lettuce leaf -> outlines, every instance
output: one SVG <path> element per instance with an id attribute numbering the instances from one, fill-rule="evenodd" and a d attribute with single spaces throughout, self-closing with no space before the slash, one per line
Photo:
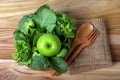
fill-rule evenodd
<path id="1" fill-rule="evenodd" d="M 31 59 L 32 55 L 30 45 L 24 41 L 22 40 L 16 40 L 15 43 L 16 50 L 14 54 L 13 53 L 13 58 L 16 62 L 17 61 L 18 64 L 21 65 L 27 65 L 31 63 Z"/>
<path id="2" fill-rule="evenodd" d="M 57 18 L 56 25 L 55 29 L 58 36 L 63 36 L 67 38 L 74 38 L 74 29 L 75 29 L 73 25 L 74 25 L 74 20 L 70 18 L 63 13 L 56 13 Z"/>

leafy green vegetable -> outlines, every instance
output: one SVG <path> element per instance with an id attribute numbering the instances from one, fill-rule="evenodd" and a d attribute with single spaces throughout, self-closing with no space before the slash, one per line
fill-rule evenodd
<path id="1" fill-rule="evenodd" d="M 33 42 L 33 46 L 36 46 L 37 41 L 39 37 L 43 34 L 44 34 L 44 29 L 38 28 L 34 31 L 33 35 L 32 39 L 33 37 L 33 41 L 31 42 Z"/>
<path id="2" fill-rule="evenodd" d="M 50 9 L 50 7 L 46 4 L 42 6 L 34 13 L 37 14 L 43 10 L 44 9 Z"/>
<path id="3" fill-rule="evenodd" d="M 25 34 L 29 34 L 30 27 L 34 27 L 34 23 L 31 17 L 33 16 L 31 15 L 25 15 L 27 16 L 23 16 L 23 18 L 19 21 L 18 26 L 19 26 L 19 30 Z"/>
<path id="4" fill-rule="evenodd" d="M 67 48 L 63 48 L 56 56 L 60 58 L 64 58 L 66 55 L 68 51 L 68 49 Z"/>
<path id="5" fill-rule="evenodd" d="M 44 9 L 43 7 L 41 11 L 41 9 L 36 12 L 36 16 L 35 14 L 33 17 L 34 22 L 42 28 L 44 28 L 48 31 L 46 32 L 52 32 L 56 24 L 55 25 L 56 21 L 56 16 L 54 12 L 52 10 L 45 7 Z"/>
<path id="6" fill-rule="evenodd" d="M 47 69 L 45 68 L 51 67 L 57 71 L 61 73 L 63 73 L 67 71 L 67 64 L 63 59 L 65 56 L 69 47 L 68 42 L 67 40 L 70 39 L 74 38 L 74 20 L 70 18 L 63 13 L 59 13 L 55 12 L 51 9 L 50 8 L 47 4 L 46 4 L 42 6 L 33 14 L 26 15 L 22 17 L 18 24 L 18 30 L 15 31 L 13 35 L 14 35 L 15 41 L 15 46 L 16 50 L 13 55 L 13 59 L 20 65 L 26 65 L 31 68 L 33 69 L 40 70 Z M 46 57 L 40 54 L 37 49 L 36 46 L 37 41 L 40 36 L 45 33 L 51 33 L 56 35 L 57 36 L 58 36 L 62 43 L 62 47 L 61 50 L 57 56 L 53 57 Z"/>
<path id="7" fill-rule="evenodd" d="M 40 54 L 39 54 L 36 52 L 35 52 L 32 57 L 31 63 L 30 63 L 29 67 L 36 70 L 42 70 L 48 68 L 49 64 L 49 63 L 48 59 L 44 56 Z"/>
<path id="8" fill-rule="evenodd" d="M 65 61 L 61 58 L 56 57 L 53 57 L 49 58 L 49 60 L 51 67 L 55 70 L 60 73 L 65 73 L 68 69 L 68 67 Z"/>
<path id="9" fill-rule="evenodd" d="M 74 37 L 74 32 L 73 34 L 74 27 L 73 26 L 74 20 L 69 18 L 70 17 L 68 17 L 63 13 L 57 13 L 56 16 L 57 16 L 57 20 L 56 24 L 57 26 L 55 28 L 56 31 L 59 36 L 65 35 L 63 36 L 67 37 L 72 38 Z"/>
<path id="10" fill-rule="evenodd" d="M 16 40 L 15 44 L 16 50 L 16 51 L 13 55 L 13 59 L 16 60 L 19 65 L 26 65 L 30 64 L 31 60 L 31 54 L 32 56 L 31 51 L 31 49 L 29 44 L 22 40 Z"/>
<path id="11" fill-rule="evenodd" d="M 15 40 L 24 40 L 25 41 L 26 40 L 26 36 L 19 30 L 17 30 L 14 32 L 14 36 Z"/>

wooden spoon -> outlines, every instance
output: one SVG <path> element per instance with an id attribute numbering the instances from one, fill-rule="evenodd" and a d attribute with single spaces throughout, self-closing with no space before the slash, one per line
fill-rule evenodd
<path id="1" fill-rule="evenodd" d="M 69 50 L 65 58 L 65 60 L 68 58 L 73 50 L 78 44 L 82 43 L 83 38 L 87 36 L 92 30 L 93 32 L 93 28 L 94 29 L 92 24 L 88 23 L 85 23 L 83 24 L 79 27 L 78 28 L 76 32 L 76 34 L 73 42 L 72 45 Z"/>

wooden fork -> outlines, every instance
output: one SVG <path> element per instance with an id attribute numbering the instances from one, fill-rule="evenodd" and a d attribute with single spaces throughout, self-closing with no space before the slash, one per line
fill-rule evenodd
<path id="1" fill-rule="evenodd" d="M 84 38 L 82 43 L 76 46 L 77 49 L 75 50 L 77 51 L 73 50 L 74 52 L 74 54 L 70 55 L 66 60 L 66 61 L 68 64 L 69 66 L 75 58 L 76 58 L 83 48 L 84 48 L 92 44 L 100 33 L 97 29 L 94 29 L 88 36 Z"/>

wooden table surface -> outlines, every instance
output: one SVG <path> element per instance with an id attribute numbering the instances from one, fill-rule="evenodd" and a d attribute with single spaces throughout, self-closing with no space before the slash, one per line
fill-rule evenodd
<path id="1" fill-rule="evenodd" d="M 105 22 L 109 36 L 110 44 L 112 55 L 114 61 L 120 61 L 120 0 L 98 0 L 100 1 L 94 0 L 34 0 L 0 0 L 0 58 L 11 58 L 11 54 L 16 50 L 14 50 L 13 41 L 14 43 L 13 35 L 12 35 L 14 31 L 18 26 L 17 27 L 18 22 L 21 18 L 24 15 L 28 15 L 26 14 L 32 13 L 38 8 L 42 5 L 44 4 L 48 4 L 56 11 L 60 11 L 64 12 L 70 16 L 71 17 L 77 19 L 88 19 L 97 18 L 101 18 L 105 19 L 106 23 Z"/>
<path id="2" fill-rule="evenodd" d="M 12 58 L 11 55 L 15 50 L 13 43 L 14 42 L 13 35 L 14 30 L 16 30 L 18 26 L 17 27 L 18 22 L 22 17 L 23 16 L 32 13 L 43 4 L 48 4 L 56 11 L 61 12 L 61 11 L 69 15 L 70 17 L 81 20 L 81 19 L 85 19 L 102 18 L 105 20 L 105 24 L 107 29 L 108 35 L 110 42 L 111 54 L 114 61 L 120 61 L 120 0 L 0 0 L 0 59 L 10 59 Z M 19 70 L 18 72 L 14 71 L 15 69 L 11 67 L 18 66 L 16 66 L 15 62 L 11 60 L 8 60 L 8 62 L 3 62 L 7 60 L 0 60 L 0 80 L 14 80 L 13 77 L 16 80 L 59 80 L 84 80 L 120 80 L 120 62 L 115 62 L 112 67 L 104 69 L 100 69 L 95 71 L 86 72 L 81 74 L 71 75 L 67 73 L 58 77 L 52 77 L 48 74 L 44 72 L 35 72 L 31 73 L 31 71 L 27 69 L 29 75 L 25 74 L 21 74 L 21 73 Z M 23 68 L 20 68 L 20 70 L 24 70 L 24 66 Z"/>
<path id="3" fill-rule="evenodd" d="M 13 60 L 0 60 L 0 80 L 120 80 L 120 62 L 116 62 L 112 63 L 115 64 L 111 67 L 102 69 L 99 69 L 91 71 L 78 74 L 70 75 L 69 72 L 66 73 L 60 76 L 55 77 L 57 76 L 52 77 L 54 76 L 52 76 L 48 73 L 44 71 L 45 72 L 41 71 L 35 71 L 31 70 L 24 66 L 21 67 L 16 64 Z"/>

